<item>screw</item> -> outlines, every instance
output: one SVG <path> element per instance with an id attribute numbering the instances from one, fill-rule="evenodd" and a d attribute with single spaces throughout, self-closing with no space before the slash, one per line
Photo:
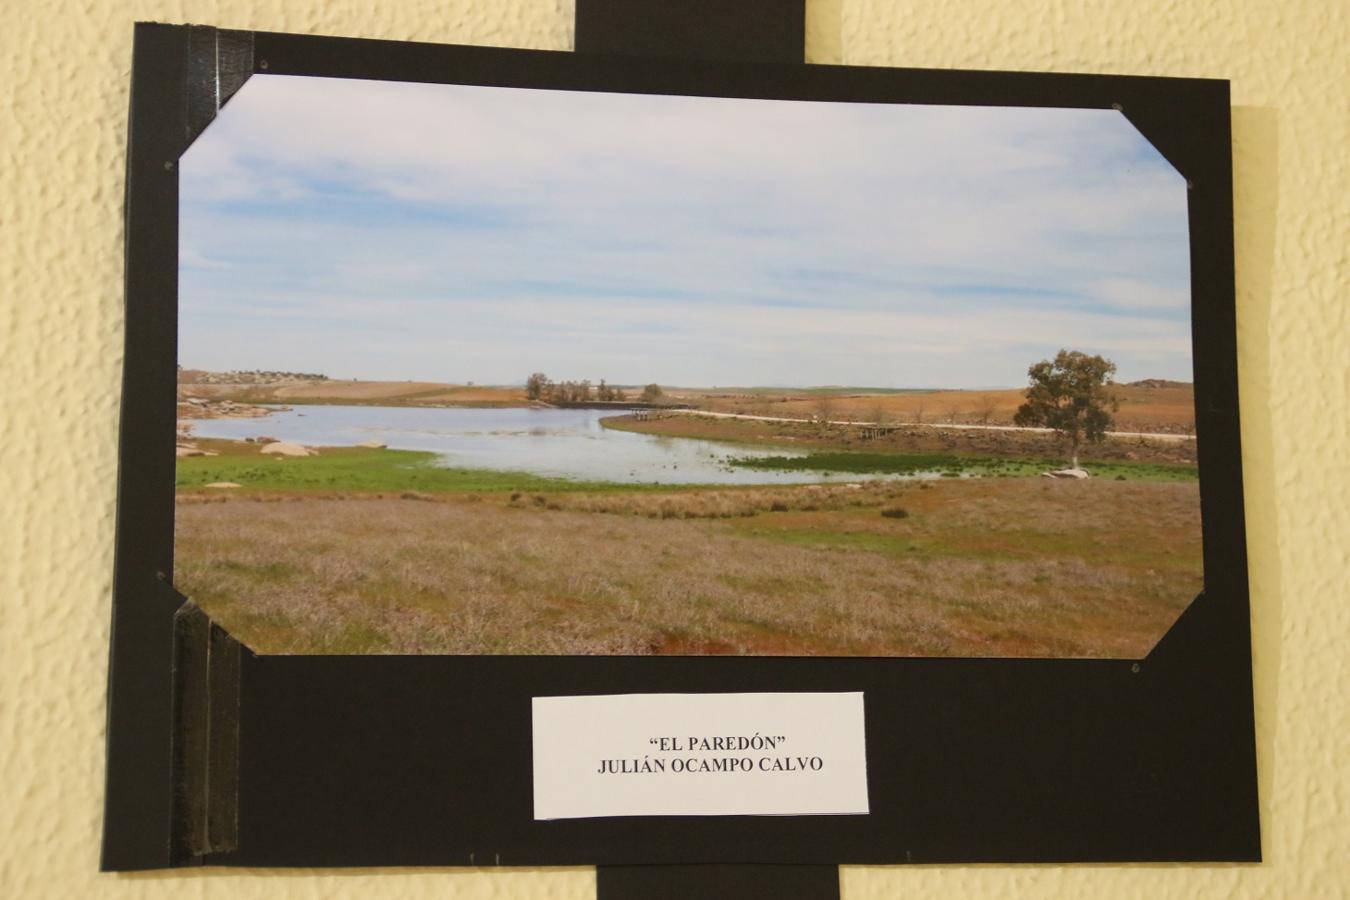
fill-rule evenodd
<path id="1" fill-rule="evenodd" d="M 165 171 L 173 171 L 175 164 L 172 160 L 163 162 L 163 167 Z"/>
<path id="2" fill-rule="evenodd" d="M 269 67 L 269 61 L 265 60 L 260 60 L 258 65 L 261 70 L 267 70 Z"/>
<path id="3" fill-rule="evenodd" d="M 1131 673 L 1137 674 L 1141 671 L 1141 667 L 1139 663 L 1136 662 L 1131 665 Z"/>

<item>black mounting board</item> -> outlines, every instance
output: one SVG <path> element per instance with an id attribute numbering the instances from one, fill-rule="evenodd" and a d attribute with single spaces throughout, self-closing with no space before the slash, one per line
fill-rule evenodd
<path id="1" fill-rule="evenodd" d="M 262 656 L 244 650 L 238 662 L 238 849 L 185 857 L 174 852 L 174 616 L 183 599 L 172 590 L 177 286 L 177 160 L 195 133 L 191 55 L 210 43 L 191 27 L 143 24 L 136 31 L 127 187 L 126 343 L 109 702 L 107 789 L 102 866 L 113 871 L 193 864 L 263 866 L 762 864 L 1197 861 L 1248 861 L 1260 859 L 1237 387 L 1228 83 L 1214 80 L 818 66 L 499 49 L 207 29 L 235 49 L 247 44 L 252 73 L 547 88 L 856 102 L 1119 108 L 1189 180 L 1194 348 L 1206 589 L 1144 660 Z M 536 822 L 531 818 L 530 699 L 539 694 L 796 691 L 864 691 L 872 814 L 853 817 L 667 817 Z"/>

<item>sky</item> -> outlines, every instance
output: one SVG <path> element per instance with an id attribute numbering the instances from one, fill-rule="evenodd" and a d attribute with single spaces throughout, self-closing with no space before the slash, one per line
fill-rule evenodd
<path id="1" fill-rule="evenodd" d="M 518 384 L 536 370 L 556 379 L 695 386 L 1017 387 L 1025 384 L 1027 366 L 1064 348 L 1103 354 L 1118 365 L 1117 381 L 1159 378 L 1192 381 L 1186 188 L 1184 180 L 1117 111 L 829 103 L 589 93 L 254 75 L 187 152 L 180 169 L 180 363 L 187 368 L 320 372 L 339 378 Z"/>

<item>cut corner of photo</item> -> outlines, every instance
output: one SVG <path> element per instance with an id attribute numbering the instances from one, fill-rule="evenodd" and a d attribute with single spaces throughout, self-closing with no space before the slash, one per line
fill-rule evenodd
<path id="1" fill-rule="evenodd" d="M 180 160 L 174 586 L 257 654 L 379 654 L 1143 659 L 1202 590 L 1204 575 L 1191 326 L 1192 279 L 1186 181 L 1126 118 L 1113 109 L 919 105 L 556 90 L 258 74 L 246 82 Z"/>

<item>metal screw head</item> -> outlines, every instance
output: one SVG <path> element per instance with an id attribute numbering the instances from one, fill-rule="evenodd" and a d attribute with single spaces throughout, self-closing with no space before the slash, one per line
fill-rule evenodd
<path id="1" fill-rule="evenodd" d="M 163 162 L 163 167 L 165 171 L 173 171 L 175 164 L 172 160 Z"/>
<path id="2" fill-rule="evenodd" d="M 259 61 L 258 65 L 261 70 L 267 70 L 269 67 L 269 62 L 264 59 Z"/>
<path id="3" fill-rule="evenodd" d="M 1131 672 L 1137 674 L 1141 671 L 1141 667 L 1139 663 L 1136 662 L 1131 665 Z"/>

